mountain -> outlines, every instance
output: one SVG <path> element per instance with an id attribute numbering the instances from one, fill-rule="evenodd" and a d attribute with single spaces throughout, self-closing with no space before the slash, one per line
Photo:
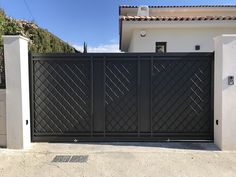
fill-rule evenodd
<path id="1" fill-rule="evenodd" d="M 5 15 L 4 11 L 0 9 L 0 37 L 1 35 L 0 42 L 0 46 L 4 45 L 3 44 L 2 35 L 21 35 L 26 37 L 30 39 L 29 46 L 29 51 L 33 53 L 52 53 L 50 52 L 57 53 L 73 53 L 78 52 L 77 50 L 51 33 L 46 29 L 41 28 L 33 22 L 28 21 L 24 20 L 20 20 L 14 19 Z"/>

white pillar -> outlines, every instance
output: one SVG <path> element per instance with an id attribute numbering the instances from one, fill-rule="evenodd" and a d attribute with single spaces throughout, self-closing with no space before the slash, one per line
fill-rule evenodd
<path id="1" fill-rule="evenodd" d="M 222 150 L 236 150 L 236 83 L 235 79 L 236 75 L 236 34 L 231 35 L 223 35 L 215 38 L 215 66 L 214 99 L 214 140 L 216 145 Z M 228 76 L 234 76 L 234 85 L 230 85 L 228 82 Z M 218 119 L 218 125 L 215 124 Z"/>
<path id="2" fill-rule="evenodd" d="M 14 149 L 23 149 L 29 147 L 31 141 L 30 132 L 30 113 L 29 90 L 29 84 L 28 61 L 28 39 L 24 37 L 20 36 L 3 36 L 4 44 L 5 74 L 6 72 L 6 118 L 7 140 L 7 148 Z"/>

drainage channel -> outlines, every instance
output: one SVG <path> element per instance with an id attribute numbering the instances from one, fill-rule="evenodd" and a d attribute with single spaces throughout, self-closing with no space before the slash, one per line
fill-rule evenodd
<path id="1" fill-rule="evenodd" d="M 72 163 L 86 163 L 88 160 L 88 155 L 56 155 L 51 162 L 54 163 L 69 163 L 67 162 Z"/>

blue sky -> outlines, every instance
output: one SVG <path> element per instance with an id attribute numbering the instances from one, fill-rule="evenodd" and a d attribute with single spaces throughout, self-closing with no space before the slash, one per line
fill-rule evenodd
<path id="1" fill-rule="evenodd" d="M 232 4 L 236 5 L 236 0 L 158 0 L 87 0 L 0 0 L 0 7 L 4 9 L 7 15 L 15 18 L 31 20 L 35 20 L 39 26 L 47 29 L 65 41 L 73 45 L 80 47 L 85 40 L 88 44 L 90 50 L 106 50 L 116 50 L 118 46 L 118 9 L 119 5 L 227 5 Z"/>

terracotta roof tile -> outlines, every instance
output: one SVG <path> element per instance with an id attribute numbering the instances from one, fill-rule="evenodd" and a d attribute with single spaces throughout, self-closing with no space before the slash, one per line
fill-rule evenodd
<path id="1" fill-rule="evenodd" d="M 222 20 L 236 20 L 236 16 L 205 16 L 189 17 L 185 17 L 173 16 L 169 17 L 161 16 L 120 16 L 120 20 L 123 21 L 205 21 Z"/>
<path id="2" fill-rule="evenodd" d="M 150 8 L 198 8 L 207 7 L 211 8 L 211 7 L 215 8 L 213 7 L 217 8 L 222 7 L 224 8 L 225 7 L 236 7 L 236 5 L 189 5 L 191 6 L 187 5 L 183 5 L 185 6 L 147 6 Z M 122 5 L 121 5 L 120 8 L 138 8 L 139 6 Z"/>

